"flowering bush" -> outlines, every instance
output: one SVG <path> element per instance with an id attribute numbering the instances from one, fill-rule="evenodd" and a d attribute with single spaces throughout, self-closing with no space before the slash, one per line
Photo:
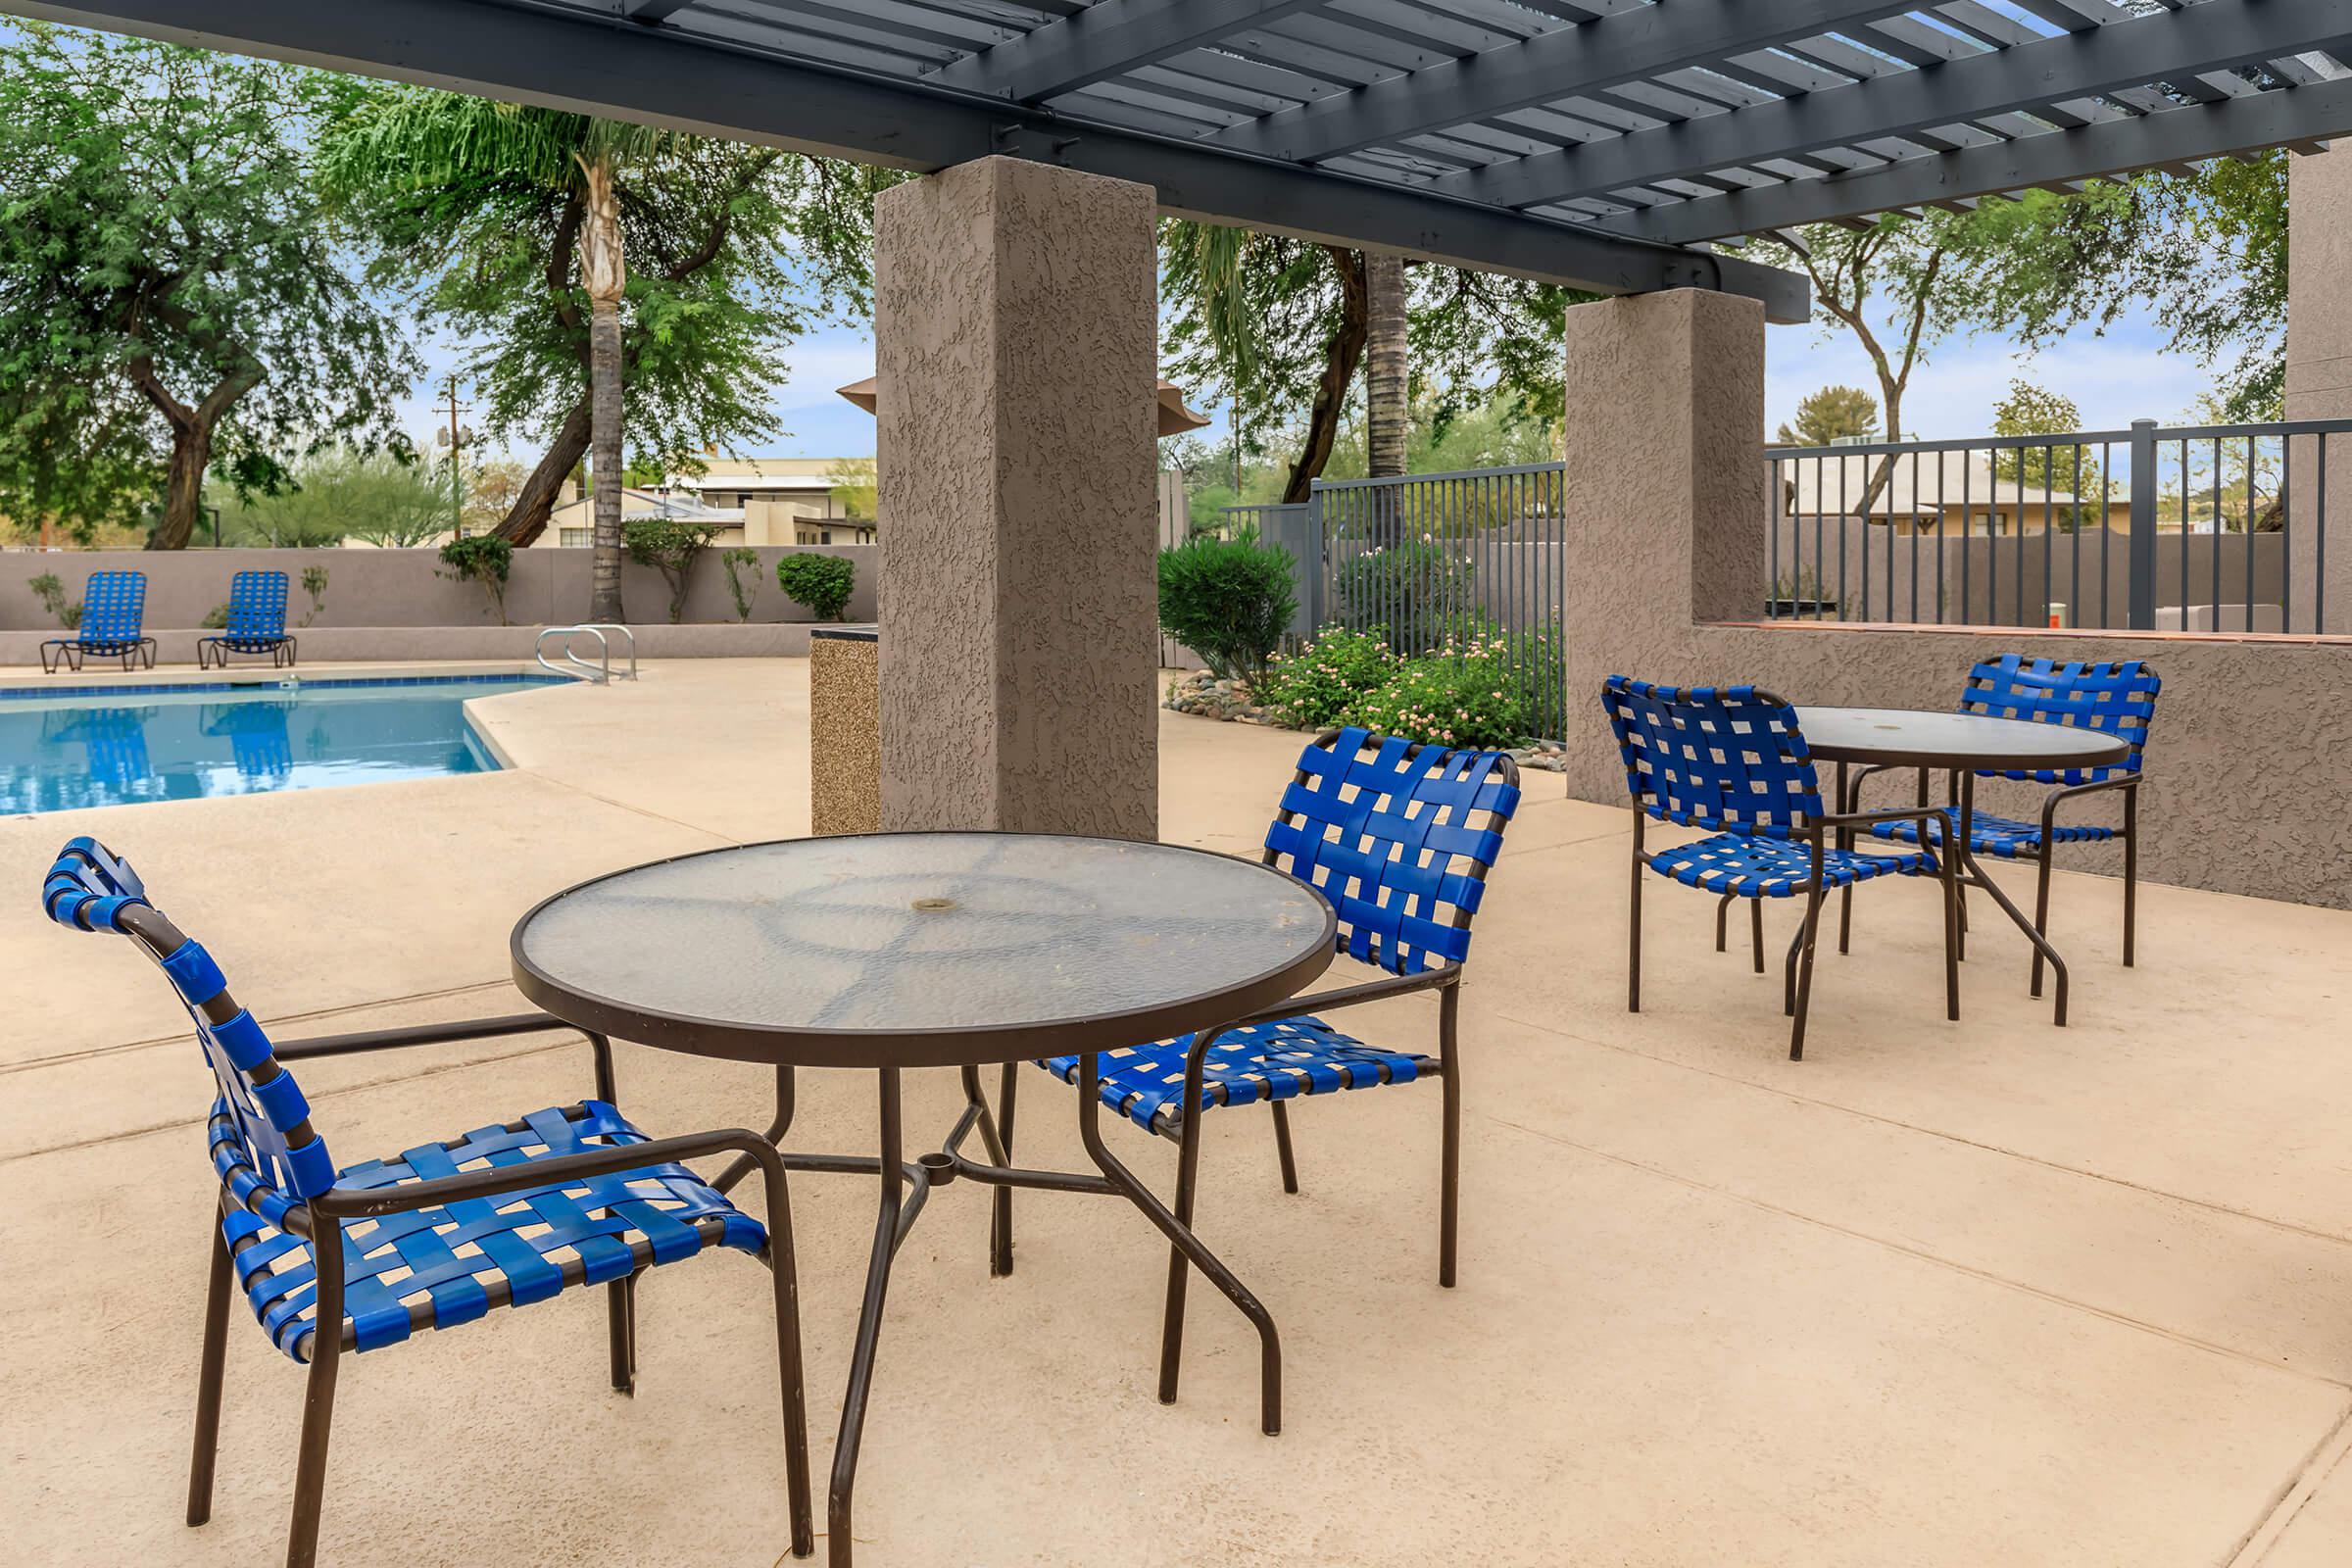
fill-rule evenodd
<path id="1" fill-rule="evenodd" d="M 1363 697 L 1387 684 L 1400 663 L 1381 630 L 1355 631 L 1329 625 L 1294 655 L 1273 655 L 1266 674 L 1253 684 L 1252 695 L 1291 727 L 1316 729 L 1339 722 L 1343 713 Z"/>
<path id="2" fill-rule="evenodd" d="M 1530 730 L 1528 708 L 1507 641 L 1484 634 L 1448 641 L 1435 653 L 1396 663 L 1391 678 L 1375 690 L 1362 695 L 1340 715 L 1342 721 L 1378 732 L 1452 747 L 1509 747 L 1524 741 Z"/>

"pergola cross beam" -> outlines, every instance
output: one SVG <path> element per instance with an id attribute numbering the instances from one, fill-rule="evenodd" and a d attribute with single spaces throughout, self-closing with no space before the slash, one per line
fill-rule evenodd
<path id="1" fill-rule="evenodd" d="M 941 83 L 1025 103 L 1041 101 L 1179 56 L 1226 35 L 1317 8 L 1327 0 L 1102 0 L 1088 9 L 954 63 L 935 74 Z"/>

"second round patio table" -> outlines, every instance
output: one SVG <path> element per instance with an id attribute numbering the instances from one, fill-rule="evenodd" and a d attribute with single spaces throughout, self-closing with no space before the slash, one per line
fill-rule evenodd
<path id="1" fill-rule="evenodd" d="M 1110 1194 L 1126 1198 L 1248 1317 L 1260 1335 L 1262 1426 L 1280 1429 L 1280 1350 L 1272 1319 L 1250 1293 L 1107 1149 L 1100 1134 L 1099 1053 L 1224 1025 L 1295 995 L 1319 977 L 1335 956 L 1336 915 L 1317 892 L 1275 869 L 1202 851 L 1150 843 L 1051 835 L 945 832 L 855 835 L 760 844 L 668 859 L 600 877 L 547 899 L 518 921 L 510 943 L 514 982 L 531 1003 L 577 1027 L 676 1053 L 773 1064 L 778 1103 L 768 1139 L 781 1145 L 793 1121 L 796 1067 L 873 1070 L 880 1084 L 880 1140 L 875 1155 L 784 1152 L 787 1169 L 878 1176 L 880 1204 L 828 1494 L 828 1561 L 851 1564 L 851 1497 L 891 1263 L 931 1187 L 961 1177 L 997 1187 L 991 1272 L 1009 1272 L 1009 1188 Z M 982 1088 L 979 1067 L 1069 1054 L 1079 1056 L 1077 1123 L 1094 1174 L 1013 1168 Z M 902 1153 L 901 1072 L 925 1067 L 960 1068 L 967 1104 L 938 1149 L 907 1162 Z M 714 1180 L 723 1193 L 751 1170 L 747 1157 Z M 792 1501 L 796 1537 L 805 1540 L 805 1482 Z M 960 1152 L 976 1129 L 988 1160 Z"/>
<path id="2" fill-rule="evenodd" d="M 1958 825 L 1951 835 L 1961 884 L 1984 889 L 2036 949 L 2032 994 L 2040 996 L 2040 963 L 2046 958 L 2055 975 L 2054 1022 L 2062 1027 L 2067 1020 L 2068 975 L 2064 957 L 1979 863 L 1971 850 L 1975 813 L 1975 781 L 1979 772 L 2062 772 L 2122 762 L 2131 751 L 2125 738 L 2106 731 L 1964 712 L 1854 708 L 1799 707 L 1796 720 L 1811 756 L 1838 763 L 1838 810 L 1850 811 L 1848 769 L 1850 764 L 1920 769 L 1922 806 L 1926 804 L 1926 773 L 1939 769 L 1953 776 L 1951 807 Z M 1839 949 L 1847 948 L 1850 889 L 1841 900 Z M 1851 830 L 1842 830 L 1842 847 L 1850 848 Z"/>

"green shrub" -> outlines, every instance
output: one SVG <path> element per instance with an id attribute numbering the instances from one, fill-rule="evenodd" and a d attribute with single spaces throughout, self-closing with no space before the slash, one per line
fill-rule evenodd
<path id="1" fill-rule="evenodd" d="M 1402 661 L 1388 683 L 1359 699 L 1342 715 L 1343 721 L 1378 732 L 1452 747 L 1509 747 L 1523 742 L 1532 726 L 1510 644 L 1497 636 L 1478 635 L 1465 640 L 1450 640 L 1438 652 Z"/>
<path id="2" fill-rule="evenodd" d="M 218 605 L 203 617 L 199 624 L 200 629 L 211 630 L 224 630 L 228 623 L 229 606 L 224 602 Z"/>
<path id="3" fill-rule="evenodd" d="M 1200 535 L 1160 552 L 1158 563 L 1159 618 L 1167 634 L 1199 654 L 1217 677 L 1258 679 L 1296 612 L 1294 559 L 1287 550 L 1260 546 L 1253 529 L 1244 529 L 1231 540 Z"/>
<path id="4" fill-rule="evenodd" d="M 800 554 L 784 556 L 777 564 L 777 580 L 786 596 L 809 611 L 816 620 L 842 621 L 855 585 L 855 564 L 847 559 L 817 554 Z"/>
<path id="5" fill-rule="evenodd" d="M 80 603 L 69 603 L 60 580 L 54 573 L 42 573 L 29 580 L 26 586 L 64 629 L 73 630 L 77 628 L 81 618 L 83 607 Z"/>
<path id="6" fill-rule="evenodd" d="M 435 573 L 450 579 L 475 582 L 484 592 L 501 625 L 507 624 L 504 597 L 512 567 L 513 547 L 509 540 L 492 534 L 454 539 L 440 547 L 439 560 L 451 569 Z"/>
<path id="7" fill-rule="evenodd" d="M 672 625 L 680 621 L 694 566 L 721 525 L 654 515 L 623 522 L 622 547 L 630 560 L 641 565 L 653 566 L 662 573 L 670 590 L 669 618 Z"/>
<path id="8" fill-rule="evenodd" d="M 322 565 L 312 565 L 305 568 L 301 575 L 301 585 L 311 602 L 311 610 L 300 619 L 299 628 L 308 628 L 323 608 L 323 597 L 329 583 L 329 571 Z"/>
<path id="9" fill-rule="evenodd" d="M 1339 722 L 1343 714 L 1362 698 L 1388 684 L 1400 664 L 1382 630 L 1355 631 L 1329 625 L 1294 655 L 1271 655 L 1266 671 L 1252 686 L 1252 695 L 1286 723 L 1296 728 L 1318 729 Z"/>
<path id="10" fill-rule="evenodd" d="M 1472 592 L 1473 562 L 1459 547 L 1427 538 L 1372 549 L 1342 562 L 1335 575 L 1336 589 L 1351 622 L 1388 627 L 1391 647 L 1406 656 L 1426 652 L 1451 638 L 1466 639 L 1474 630 L 1464 622 Z"/>
<path id="11" fill-rule="evenodd" d="M 748 547 L 735 547 L 722 552 L 720 559 L 740 624 L 750 620 L 758 584 L 757 566 L 759 563 L 758 551 Z M 747 573 L 741 569 L 747 567 L 756 568 Z"/>

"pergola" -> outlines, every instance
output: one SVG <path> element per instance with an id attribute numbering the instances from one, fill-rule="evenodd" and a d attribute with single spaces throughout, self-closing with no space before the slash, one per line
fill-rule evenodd
<path id="1" fill-rule="evenodd" d="M 886 551 L 883 705 L 887 823 L 1152 831 L 1150 577 L 1154 213 L 1173 213 L 1638 296 L 1694 290 L 1679 325 L 1572 334 L 1571 408 L 1667 403 L 1680 411 L 1657 451 L 1595 455 L 1689 480 L 1624 505 L 1677 510 L 1703 531 L 1710 505 L 1741 509 L 1757 527 L 1763 320 L 1802 321 L 1809 304 L 1803 278 L 1740 260 L 1717 243 L 1825 220 L 1846 221 L 2286 145 L 2309 151 L 2352 127 L 2351 0 L 0 0 L 2 10 L 914 169 L 939 176 L 889 192 L 878 228 L 877 329 Z"/>

